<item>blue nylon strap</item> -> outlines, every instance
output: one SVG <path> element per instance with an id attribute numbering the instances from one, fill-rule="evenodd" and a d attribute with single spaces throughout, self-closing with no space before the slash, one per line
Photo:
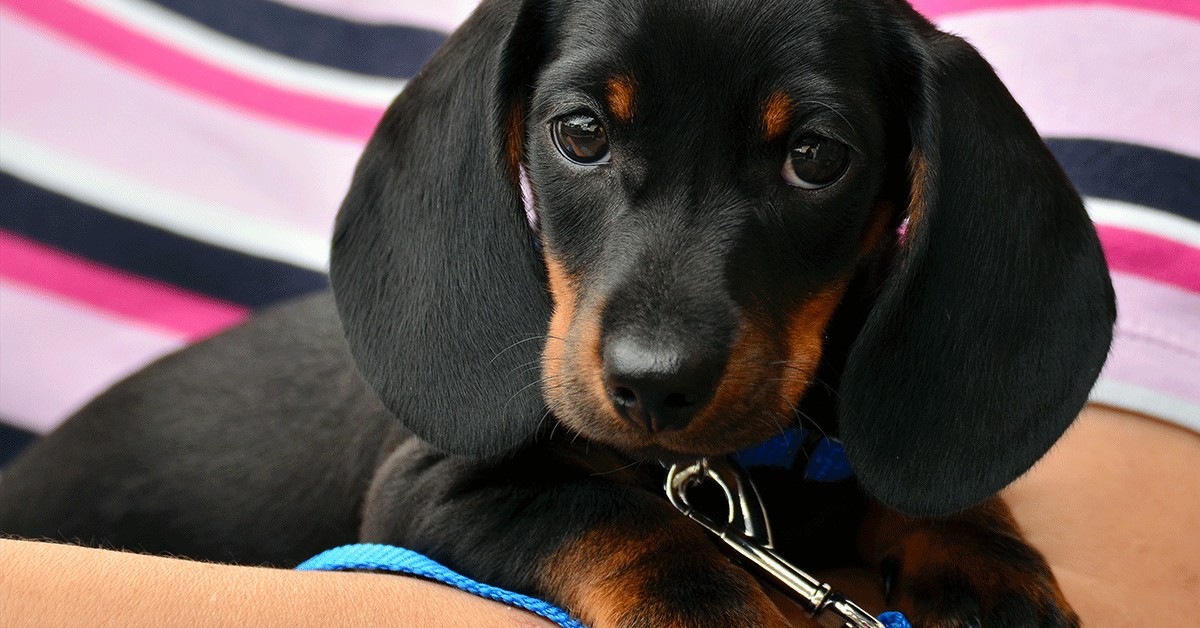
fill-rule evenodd
<path id="1" fill-rule="evenodd" d="M 878 620 L 887 628 L 913 628 L 903 614 L 895 611 L 887 611 L 878 616 Z"/>
<path id="2" fill-rule="evenodd" d="M 497 601 L 532 612 L 565 628 L 588 628 L 583 624 L 574 619 L 564 610 L 541 600 L 472 580 L 425 556 L 404 548 L 379 544 L 353 544 L 330 549 L 300 564 L 295 570 L 308 571 L 336 571 L 357 569 L 394 572 L 427 578 L 485 598 Z M 888 628 L 912 628 L 904 616 L 895 612 L 887 612 L 879 616 L 879 620 Z"/>
<path id="3" fill-rule="evenodd" d="M 797 457 L 803 449 L 808 433 L 804 428 L 791 428 L 772 439 L 735 453 L 733 457 L 744 467 L 767 466 L 791 468 L 795 465 Z M 841 442 L 834 438 L 822 437 L 808 457 L 804 477 L 809 480 L 823 482 L 832 482 L 847 479 L 854 474 Z"/>
<path id="4" fill-rule="evenodd" d="M 847 479 L 853 475 L 853 470 L 846 455 L 844 447 L 840 441 L 829 437 L 824 437 L 819 441 L 811 454 L 810 459 L 805 471 L 805 479 L 820 482 L 832 482 Z"/>
<path id="5" fill-rule="evenodd" d="M 306 571 L 333 571 L 358 569 L 401 573 L 430 579 L 481 597 L 497 601 L 535 613 L 565 628 L 587 628 L 571 617 L 566 611 L 541 600 L 475 581 L 460 574 L 429 558 L 410 550 L 389 545 L 371 544 L 353 544 L 328 550 L 300 564 L 296 569 Z"/>
<path id="6" fill-rule="evenodd" d="M 734 453 L 733 458 L 744 467 L 769 466 L 786 468 L 790 469 L 794 464 L 796 458 L 802 449 L 807 433 L 803 428 L 792 428 L 784 431 L 778 436 L 752 447 Z"/>

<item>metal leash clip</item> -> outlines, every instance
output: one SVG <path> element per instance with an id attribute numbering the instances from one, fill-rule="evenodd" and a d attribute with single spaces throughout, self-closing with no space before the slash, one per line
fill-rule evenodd
<path id="1" fill-rule="evenodd" d="M 776 553 L 766 513 L 753 484 L 744 469 L 731 460 L 705 460 L 686 466 L 672 465 L 666 478 L 665 491 L 670 501 L 678 510 L 707 529 L 771 579 L 797 595 L 815 620 L 827 628 L 885 628 L 883 623 L 861 608 L 810 575 L 788 562 Z M 688 501 L 688 490 L 710 481 L 724 493 L 728 515 L 723 522 L 695 509 Z"/>

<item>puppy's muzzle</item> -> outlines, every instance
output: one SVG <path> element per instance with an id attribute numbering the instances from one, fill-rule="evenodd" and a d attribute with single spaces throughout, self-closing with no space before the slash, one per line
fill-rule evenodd
<path id="1" fill-rule="evenodd" d="M 725 366 L 726 356 L 724 351 L 714 351 L 702 344 L 681 339 L 648 338 L 630 333 L 615 333 L 604 339 L 602 352 L 605 390 L 617 414 L 634 426 L 650 433 L 681 430 L 686 427 L 693 417 L 711 401 Z"/>

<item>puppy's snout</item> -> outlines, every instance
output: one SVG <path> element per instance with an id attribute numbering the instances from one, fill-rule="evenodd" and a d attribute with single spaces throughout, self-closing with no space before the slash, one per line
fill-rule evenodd
<path id="1" fill-rule="evenodd" d="M 648 341 L 628 335 L 618 335 L 605 340 L 603 351 L 604 380 L 609 399 L 619 414 L 631 423 L 650 432 L 681 430 L 711 399 L 724 369 L 725 355 L 679 341 Z"/>

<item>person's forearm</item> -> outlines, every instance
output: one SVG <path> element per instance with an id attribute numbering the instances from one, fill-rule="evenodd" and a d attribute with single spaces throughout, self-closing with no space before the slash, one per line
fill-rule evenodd
<path id="1" fill-rule="evenodd" d="M 94 626 L 99 625 L 285 625 L 356 626 L 384 624 L 407 626 L 553 626 L 531 614 L 419 579 L 379 574 L 304 572 L 211 564 L 54 544 L 0 539 L 0 625 Z"/>

